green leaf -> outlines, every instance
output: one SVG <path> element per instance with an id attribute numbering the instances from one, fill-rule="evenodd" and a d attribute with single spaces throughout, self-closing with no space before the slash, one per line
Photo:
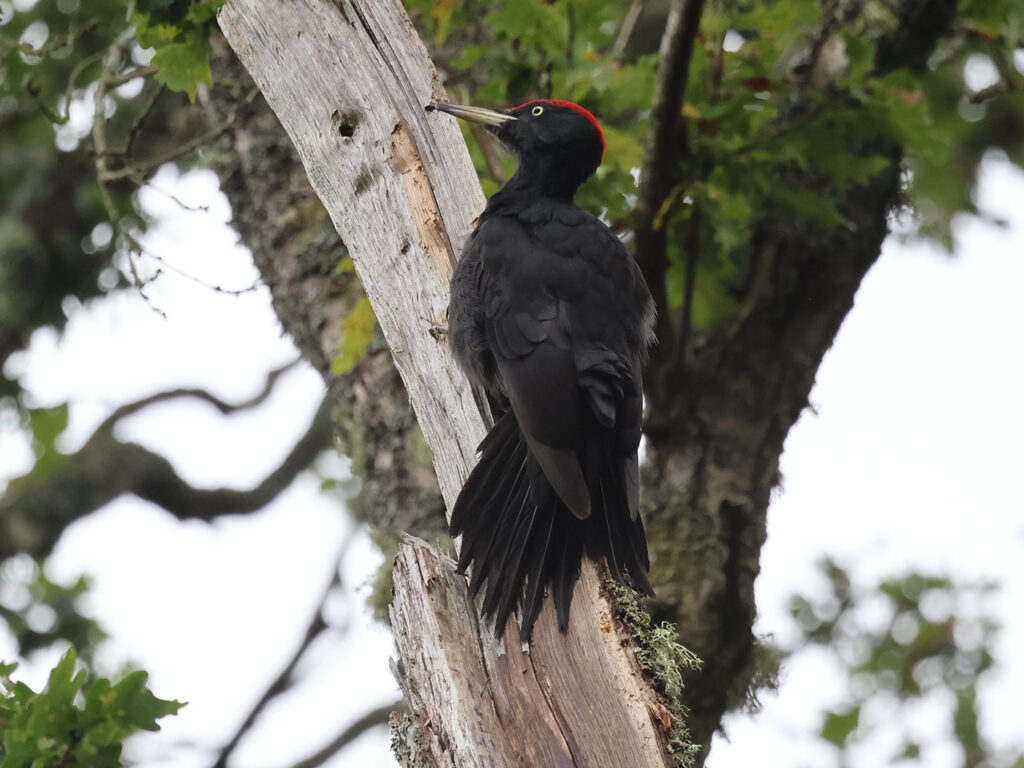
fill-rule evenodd
<path id="1" fill-rule="evenodd" d="M 182 30 L 173 24 L 161 23 L 150 26 L 147 17 L 143 14 L 136 14 L 134 18 L 136 29 L 136 37 L 141 47 L 148 48 L 158 48 L 167 44 L 174 40 Z"/>
<path id="2" fill-rule="evenodd" d="M 77 765 L 92 768 L 121 768 L 122 741 L 137 730 L 158 730 L 157 719 L 177 712 L 183 704 L 159 699 L 146 687 L 146 672 L 133 672 L 114 685 L 107 679 L 88 679 L 84 668 L 76 672 L 77 655 L 71 648 L 51 672 L 46 688 L 39 694 L 21 682 L 13 683 L 6 677 L 15 667 L 8 664 L 0 665 L 5 691 L 0 697 L 0 720 L 3 726 L 0 747 L 0 767 L 5 768 L 42 768 L 53 765 Z M 84 708 L 78 705 L 84 691 Z"/>
<path id="3" fill-rule="evenodd" d="M 208 86 L 212 86 L 212 76 L 209 63 L 210 45 L 208 38 L 202 34 L 193 33 L 189 35 L 187 41 L 168 45 L 159 49 L 153 58 L 152 63 L 160 68 L 156 75 L 157 79 L 173 90 L 187 93 L 191 101 L 195 100 L 199 83 L 204 83 Z"/>
<path id="4" fill-rule="evenodd" d="M 839 747 L 843 746 L 858 724 L 860 711 L 860 707 L 854 707 L 847 713 L 828 712 L 821 732 L 822 737 Z"/>
<path id="5" fill-rule="evenodd" d="M 203 25 L 215 18 L 216 14 L 223 5 L 225 0 L 211 0 L 208 2 L 199 2 L 192 5 L 189 9 L 186 18 L 191 22 L 197 25 Z"/>
<path id="6" fill-rule="evenodd" d="M 57 437 L 66 429 L 68 422 L 68 407 L 65 402 L 54 407 L 33 409 L 29 410 L 29 427 L 35 439 L 48 449 L 53 449 Z"/>
<path id="7" fill-rule="evenodd" d="M 452 18 L 452 15 L 456 7 L 456 0 L 437 0 L 431 12 L 436 22 L 435 39 L 438 44 L 443 43 L 447 37 Z"/>
<path id="8" fill-rule="evenodd" d="M 906 759 L 915 759 L 920 757 L 920 747 L 916 742 L 908 742 L 904 750 L 899 756 L 899 758 Z"/>

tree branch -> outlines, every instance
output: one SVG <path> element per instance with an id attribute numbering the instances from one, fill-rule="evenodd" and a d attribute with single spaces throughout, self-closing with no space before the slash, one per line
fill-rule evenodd
<path id="1" fill-rule="evenodd" d="M 0 44 L 13 48 L 28 56 L 42 57 L 71 44 L 80 36 L 98 26 L 100 22 L 100 18 L 94 18 L 73 29 L 67 34 L 54 37 L 38 48 L 28 43 L 22 42 L 0 33 Z"/>
<path id="2" fill-rule="evenodd" d="M 634 214 L 634 229 L 636 240 L 636 256 L 658 307 L 657 333 L 660 346 L 655 349 L 654 358 L 659 360 L 659 349 L 671 349 L 673 332 L 669 316 L 665 277 L 667 262 L 665 229 L 656 221 L 659 210 L 678 179 L 684 141 L 682 111 L 692 55 L 705 0 L 673 0 L 668 16 L 659 52 L 659 64 L 653 98 L 652 112 Z"/>
<path id="3" fill-rule="evenodd" d="M 388 724 L 391 715 L 396 712 L 401 713 L 408 711 L 403 699 L 399 699 L 388 704 L 372 709 L 354 721 L 340 733 L 330 742 L 314 753 L 292 765 L 291 768 L 317 768 L 325 763 L 346 746 L 367 731 L 375 727 Z"/>
<path id="4" fill-rule="evenodd" d="M 202 390 L 181 390 L 155 395 L 122 407 L 99 427 L 79 451 L 67 457 L 56 472 L 42 477 L 32 473 L 13 481 L 0 499 L 0 560 L 23 551 L 39 558 L 49 553 L 64 529 L 73 522 L 127 492 L 159 505 L 179 519 L 211 520 L 223 514 L 252 512 L 262 508 L 280 493 L 329 445 L 332 432 L 330 416 L 333 398 L 329 393 L 320 405 L 309 428 L 278 467 L 261 482 L 251 489 L 198 489 L 183 481 L 167 459 L 137 444 L 118 441 L 114 436 L 114 428 L 120 419 L 137 412 L 144 406 L 182 396 L 197 397 L 228 413 L 256 406 L 266 398 L 271 386 L 290 365 L 272 373 L 263 392 L 246 402 L 232 405 Z"/>
<path id="5" fill-rule="evenodd" d="M 259 406 L 269 397 L 281 376 L 294 368 L 301 362 L 301 357 L 296 359 L 268 373 L 262 390 L 250 399 L 236 403 L 229 403 L 203 389 L 193 388 L 183 388 L 158 393 L 118 407 L 102 422 L 97 431 L 112 430 L 119 421 L 152 405 L 186 397 L 203 401 L 213 406 L 224 416 Z"/>
<path id="6" fill-rule="evenodd" d="M 636 24 L 638 18 L 643 10 L 644 4 L 643 0 L 633 0 L 629 9 L 625 15 L 618 34 L 612 46 L 611 53 L 616 56 L 621 56 L 625 50 Z"/>

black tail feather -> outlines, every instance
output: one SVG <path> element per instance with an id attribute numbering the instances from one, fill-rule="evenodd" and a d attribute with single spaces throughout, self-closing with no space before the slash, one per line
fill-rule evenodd
<path id="1" fill-rule="evenodd" d="M 527 587 L 522 608 L 521 631 L 521 639 L 525 640 L 529 639 L 529 631 L 533 626 L 542 606 L 545 588 L 548 580 L 544 564 L 548 562 L 555 525 L 555 510 L 553 506 L 547 513 L 546 528 L 543 519 L 538 524 L 538 531 L 540 546 L 529 552 L 525 569 L 527 576 Z"/>
<path id="2" fill-rule="evenodd" d="M 591 517 L 581 520 L 575 517 L 550 487 L 531 487 L 545 481 L 543 473 L 539 473 L 512 413 L 505 413 L 480 445 L 481 459 L 467 481 L 454 507 L 450 527 L 453 536 L 463 535 L 458 570 L 464 572 L 471 567 L 470 590 L 475 598 L 483 589 L 482 614 L 495 623 L 495 636 L 502 637 L 509 616 L 518 608 L 521 613 L 521 637 L 527 640 L 542 606 L 545 588 L 552 593 L 560 629 L 567 632 L 570 604 L 584 553 L 596 560 L 605 557 L 615 578 L 623 582 L 627 571 L 635 584 L 648 594 L 653 594 L 646 576 L 649 562 L 641 517 L 633 517 L 627 487 L 631 481 L 626 460 L 617 449 L 613 440 L 600 433 L 583 449 L 581 458 L 592 503 Z"/>

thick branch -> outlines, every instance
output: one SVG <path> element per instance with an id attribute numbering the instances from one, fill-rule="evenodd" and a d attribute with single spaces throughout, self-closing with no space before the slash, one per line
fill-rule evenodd
<path id="1" fill-rule="evenodd" d="M 111 417 L 103 423 L 79 451 L 67 457 L 56 473 L 41 477 L 30 474 L 13 482 L 0 500 L 0 559 L 22 552 L 41 558 L 49 553 L 64 529 L 73 522 L 128 492 L 159 505 L 180 519 L 211 520 L 220 515 L 252 512 L 264 507 L 294 480 L 331 441 L 330 417 L 331 399 L 326 397 L 317 412 L 310 427 L 279 466 L 259 484 L 249 489 L 198 489 L 183 481 L 168 460 L 138 444 L 122 442 L 113 437 L 117 419 Z M 121 416 L 136 412 L 143 404 L 192 393 L 185 392 L 165 393 L 122 407 Z M 252 406 L 267 396 L 263 394 L 240 406 L 222 405 L 231 410 Z M 205 392 L 203 399 L 210 403 L 218 399 Z"/>
<path id="2" fill-rule="evenodd" d="M 678 178 L 684 142 L 682 109 L 690 69 L 690 65 L 705 0 L 674 0 L 668 15 L 659 53 L 659 64 L 654 92 L 650 124 L 634 214 L 634 229 L 636 240 L 636 256 L 657 304 L 659 349 L 666 350 L 672 347 L 672 328 L 669 317 L 665 278 L 666 262 L 666 233 L 657 221 L 659 211 Z M 656 349 L 655 356 L 662 354 Z"/>
<path id="3" fill-rule="evenodd" d="M 678 169 L 676 163 L 683 149 L 680 145 L 680 128 L 683 122 L 682 111 L 694 47 L 705 0 L 674 0 L 668 14 L 659 52 L 659 62 L 653 98 L 649 131 L 647 138 L 635 212 L 638 229 L 650 227 L 662 203 L 673 185 Z M 650 257 L 646 254 L 638 253 L 641 263 Z"/>

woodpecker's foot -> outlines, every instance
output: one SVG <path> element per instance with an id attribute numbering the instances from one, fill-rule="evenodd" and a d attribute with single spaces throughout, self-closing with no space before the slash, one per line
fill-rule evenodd
<path id="1" fill-rule="evenodd" d="M 446 337 L 448 333 L 448 329 L 446 326 L 438 325 L 431 325 L 428 330 L 429 334 L 437 341 L 441 341 L 442 337 Z"/>

